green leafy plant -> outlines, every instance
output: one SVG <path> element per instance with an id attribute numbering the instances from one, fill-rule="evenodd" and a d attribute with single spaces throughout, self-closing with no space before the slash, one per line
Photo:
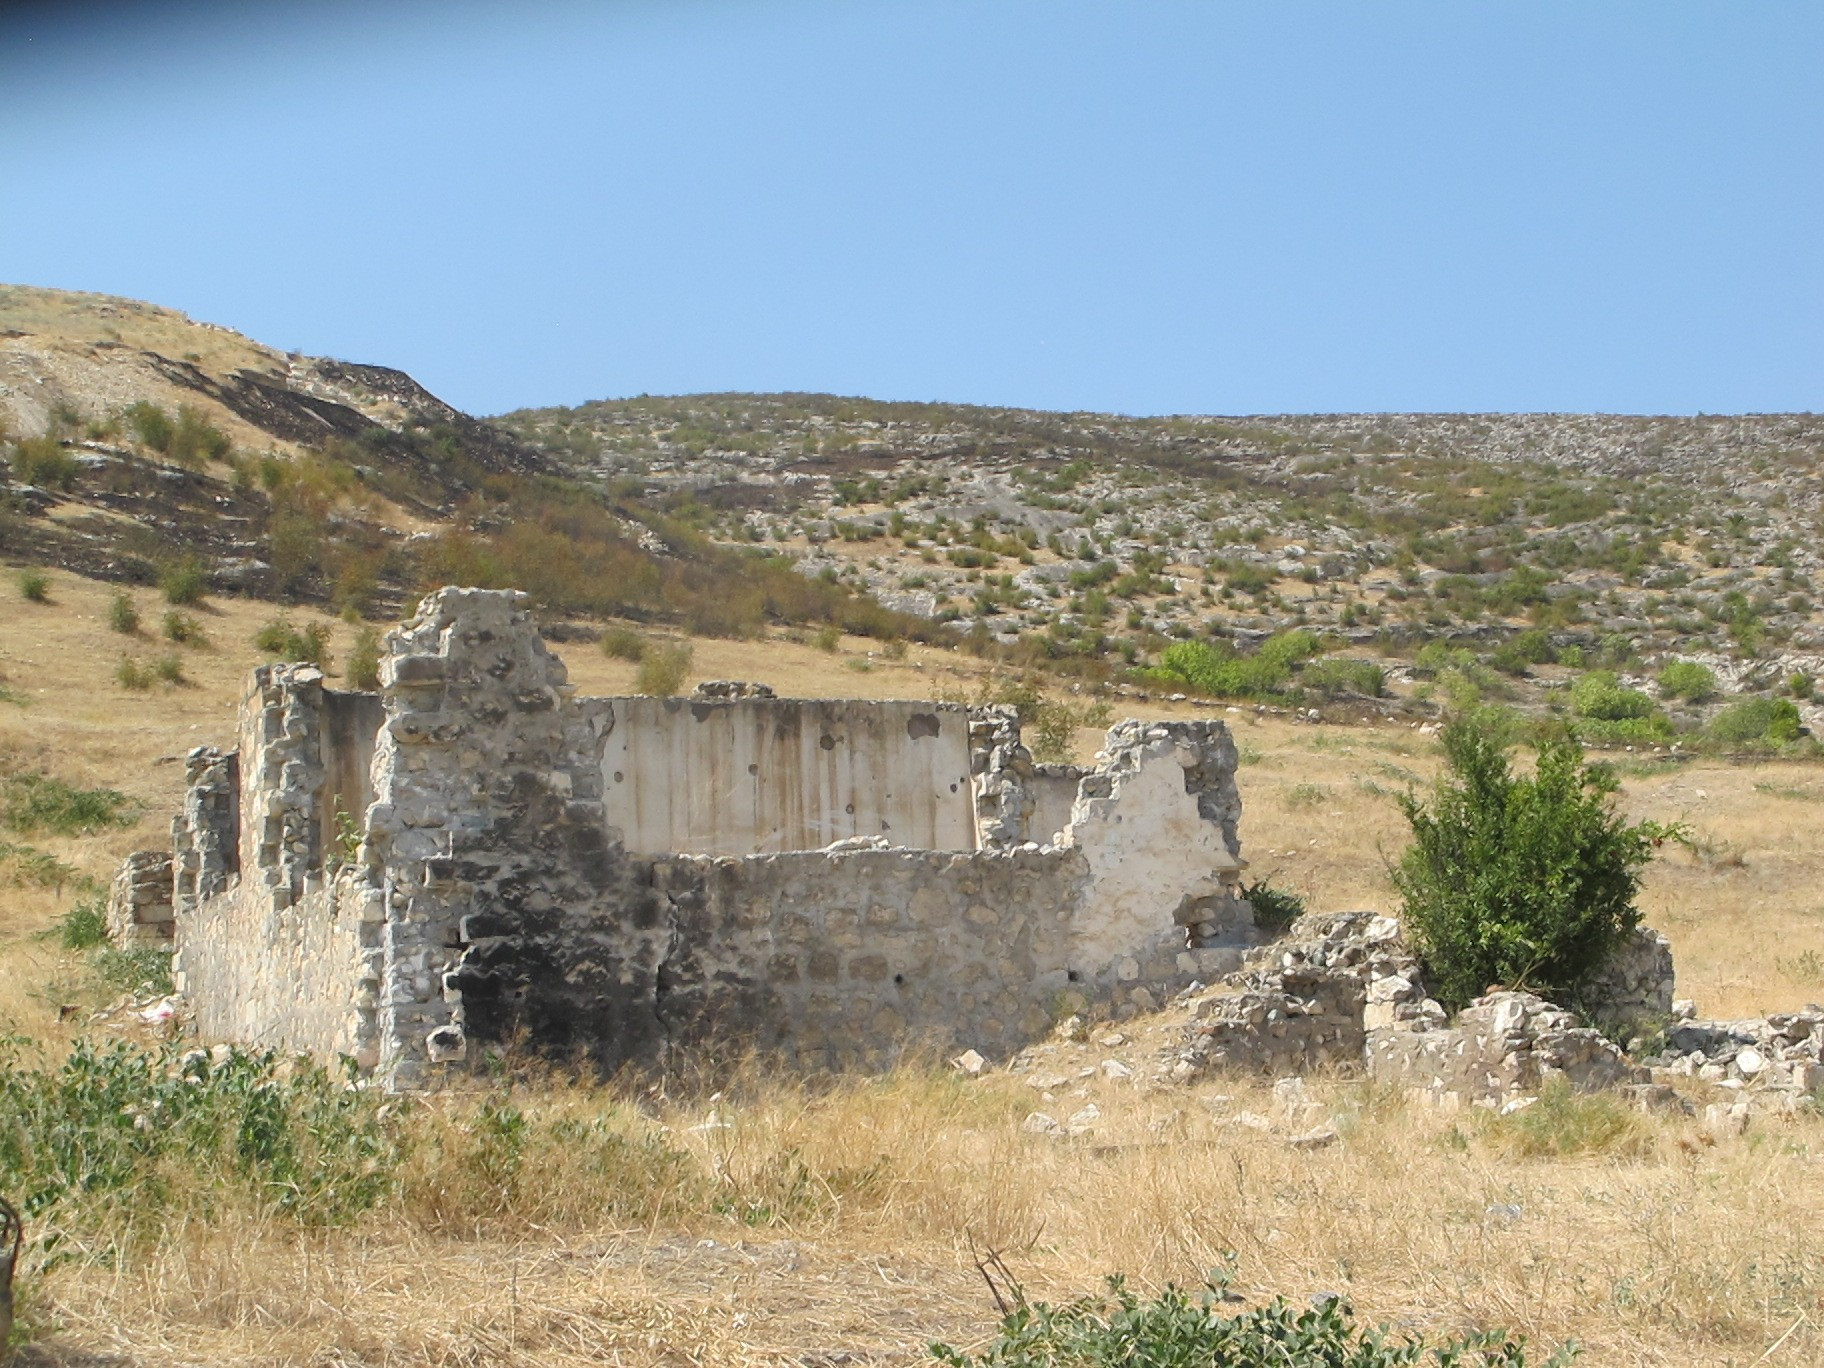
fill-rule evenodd
<path id="1" fill-rule="evenodd" d="M 21 596 L 30 602 L 42 604 L 49 602 L 49 577 L 43 571 L 35 569 L 27 569 L 19 572 L 16 581 Z"/>
<path id="2" fill-rule="evenodd" d="M 605 629 L 600 639 L 600 648 L 608 657 L 633 663 L 640 659 L 645 643 L 640 633 L 630 627 L 616 626 Z"/>
<path id="3" fill-rule="evenodd" d="M 207 638 L 201 623 L 195 616 L 172 609 L 164 614 L 162 622 L 163 634 L 172 643 L 198 646 L 206 644 Z"/>
<path id="4" fill-rule="evenodd" d="M 282 614 L 259 627 L 254 639 L 256 646 L 270 657 L 285 661 L 310 664 L 327 669 L 332 659 L 329 644 L 330 629 L 325 623 L 313 622 L 299 627 Z"/>
<path id="5" fill-rule="evenodd" d="M 1282 932 L 1307 911 L 1307 902 L 1303 896 L 1272 883 L 1273 875 L 1266 875 L 1250 883 L 1244 883 L 1238 890 L 1239 895 L 1253 907 L 1255 923 L 1260 929 L 1275 935 Z"/>
<path id="6" fill-rule="evenodd" d="M 109 606 L 109 626 L 112 631 L 126 635 L 134 635 L 139 632 L 141 623 L 139 613 L 133 597 L 124 591 L 120 591 L 112 595 Z"/>
<path id="7" fill-rule="evenodd" d="M 12 774 L 0 779 L 0 824 L 22 835 L 88 836 L 112 828 L 131 826 L 140 816 L 140 805 L 127 795 L 112 789 L 79 789 L 53 777 L 41 774 Z"/>
<path id="8" fill-rule="evenodd" d="M 1448 767 L 1429 803 L 1410 793 L 1398 799 L 1415 838 L 1391 872 L 1435 996 L 1448 1007 L 1459 1008 L 1493 985 L 1530 989 L 1560 1001 L 1571 1001 L 1640 921 L 1635 901 L 1642 871 L 1657 846 L 1683 829 L 1650 821 L 1630 825 L 1613 808 L 1619 782 L 1605 766 L 1586 764 L 1579 746 L 1567 738 L 1539 743 L 1532 776 L 1515 775 L 1503 744 L 1470 721 L 1449 723 L 1442 736 Z"/>
<path id="9" fill-rule="evenodd" d="M 662 697 L 674 695 L 680 690 L 688 674 L 694 658 L 694 648 L 688 643 L 667 644 L 658 642 L 648 642 L 643 649 L 636 673 L 635 689 L 638 693 Z"/>
<path id="10" fill-rule="evenodd" d="M 106 944 L 108 937 L 106 921 L 106 898 L 98 893 L 92 893 L 77 900 L 56 923 L 56 939 L 63 949 L 74 952 L 84 951 Z"/>
<path id="11" fill-rule="evenodd" d="M 24 439 L 15 445 L 12 457 L 13 476 L 22 484 L 48 489 L 68 490 L 73 486 L 79 472 L 79 465 L 55 437 L 47 436 Z"/>
<path id="12" fill-rule="evenodd" d="M 1659 673 L 1656 682 L 1663 696 L 1695 703 L 1703 701 L 1715 693 L 1717 685 L 1716 676 L 1710 668 L 1698 662 L 1676 660 L 1666 665 Z"/>
<path id="13" fill-rule="evenodd" d="M 1009 1300 L 998 1286 L 994 1294 L 1006 1309 L 996 1340 L 974 1356 L 942 1343 L 931 1345 L 932 1359 L 951 1368 L 1229 1368 L 1390 1368 L 1432 1362 L 1440 1368 L 1527 1368 L 1526 1341 L 1500 1330 L 1449 1338 L 1433 1346 L 1409 1333 L 1396 1339 L 1384 1328 L 1358 1325 L 1347 1301 L 1331 1296 L 1302 1311 L 1279 1298 L 1261 1307 L 1229 1312 L 1224 1305 L 1226 1286 L 1216 1279 L 1198 1296 L 1170 1284 L 1159 1295 L 1142 1300 L 1118 1275 L 1108 1278 L 1106 1292 L 1058 1306 L 1028 1301 L 1015 1285 Z M 1563 1368 L 1578 1352 L 1572 1344 L 1546 1358 L 1541 1368 Z"/>
<path id="14" fill-rule="evenodd" d="M 194 557 L 188 557 L 166 567 L 160 575 L 160 587 L 167 603 L 176 606 L 188 606 L 201 602 L 207 587 L 207 573 L 202 563 Z"/>
<path id="15" fill-rule="evenodd" d="M 346 675 L 348 684 L 354 689 L 371 691 L 379 688 L 379 665 L 381 653 L 381 639 L 377 629 L 370 625 L 358 629 L 348 660 Z"/>
<path id="16" fill-rule="evenodd" d="M 1709 739 L 1726 744 L 1768 743 L 1774 745 L 1784 745 L 1799 740 L 1803 721 L 1796 705 L 1789 699 L 1778 699 L 1753 697 L 1741 699 L 1725 708 L 1708 724 L 1705 734 Z"/>

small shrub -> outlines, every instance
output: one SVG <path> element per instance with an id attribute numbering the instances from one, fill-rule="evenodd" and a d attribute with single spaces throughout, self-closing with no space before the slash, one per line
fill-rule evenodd
<path id="1" fill-rule="evenodd" d="M 53 436 L 23 439 L 16 444 L 12 456 L 13 477 L 22 484 L 48 489 L 68 490 L 74 485 L 80 466 Z"/>
<path id="2" fill-rule="evenodd" d="M 1580 717 L 1601 721 L 1616 721 L 1649 718 L 1656 710 L 1651 698 L 1643 692 L 1621 686 L 1616 675 L 1610 671 L 1600 670 L 1586 673 L 1575 681 L 1571 689 L 1571 701 L 1573 712 Z"/>
<path id="3" fill-rule="evenodd" d="M 206 644 L 207 638 L 201 623 L 195 616 L 172 609 L 164 614 L 162 624 L 164 637 L 175 644 L 200 646 Z"/>
<path id="4" fill-rule="evenodd" d="M 192 556 L 166 567 L 160 576 L 160 588 L 167 603 L 176 606 L 191 606 L 201 601 L 207 589 L 207 573 L 201 562 Z"/>
<path id="5" fill-rule="evenodd" d="M 206 419 L 200 410 L 188 405 L 181 405 L 176 422 L 172 425 L 167 443 L 163 449 L 173 461 L 190 468 L 200 467 L 205 461 L 225 459 L 230 454 L 231 444 L 229 438 Z"/>
<path id="6" fill-rule="evenodd" d="M 1270 875 L 1239 887 L 1239 895 L 1253 907 L 1256 926 L 1270 934 L 1277 935 L 1285 931 L 1295 920 L 1307 911 L 1307 903 L 1303 896 L 1273 884 Z"/>
<path id="7" fill-rule="evenodd" d="M 1286 805 L 1295 810 L 1315 808 L 1324 802 L 1329 795 L 1329 790 L 1324 786 L 1312 783 L 1299 783 L 1287 792 Z"/>
<path id="8" fill-rule="evenodd" d="M 1530 989 L 1569 1002 L 1640 920 L 1634 903 L 1642 870 L 1659 844 L 1683 829 L 1649 822 L 1629 826 L 1612 806 L 1619 784 L 1607 767 L 1586 764 L 1575 741 L 1560 738 L 1539 744 L 1534 775 L 1515 776 L 1503 746 L 1475 724 L 1456 720 L 1442 734 L 1448 767 L 1429 805 L 1412 793 L 1397 798 L 1415 837 L 1391 873 L 1435 996 L 1448 1007 L 1459 1008 L 1493 985 Z"/>
<path id="9" fill-rule="evenodd" d="M 933 1359 L 949 1368 L 1243 1368 L 1280 1364 L 1288 1368 L 1390 1368 L 1421 1363 L 1423 1356 L 1440 1364 L 1503 1368 L 1527 1368 L 1526 1342 L 1501 1331 L 1475 1333 L 1431 1346 L 1410 1331 L 1395 1339 L 1387 1329 L 1357 1325 L 1351 1306 L 1341 1298 L 1325 1298 L 1302 1310 L 1280 1299 L 1231 1314 L 1223 1307 L 1225 1286 L 1217 1279 L 1198 1297 L 1169 1284 L 1158 1296 L 1143 1301 L 1118 1277 L 1110 1277 L 1107 1292 L 1059 1306 L 1030 1302 L 1013 1286 L 1013 1309 L 1004 1317 L 997 1338 L 976 1356 L 941 1343 L 930 1346 Z M 1573 1344 L 1548 1357 L 1540 1368 L 1564 1368 L 1577 1352 Z"/>
<path id="10" fill-rule="evenodd" d="M 22 835 L 49 834 L 68 837 L 93 835 L 106 829 L 130 827 L 140 816 L 140 806 L 126 794 L 110 789 L 80 789 L 44 774 L 12 774 L 0 780 L 0 825 Z"/>
<path id="11" fill-rule="evenodd" d="M 1704 732 L 1709 739 L 1725 744 L 1766 743 L 1784 745 L 1799 740 L 1802 728 L 1801 715 L 1792 700 L 1754 697 L 1741 699 L 1725 708 L 1710 722 Z"/>
<path id="12" fill-rule="evenodd" d="M 839 649 L 841 638 L 841 630 L 833 624 L 825 624 L 817 629 L 813 639 L 816 649 L 822 652 L 832 654 Z"/>
<path id="13" fill-rule="evenodd" d="M 635 688 L 638 693 L 662 697 L 675 695 L 683 685 L 694 658 L 694 648 L 688 643 L 667 644 L 652 642 L 643 648 L 636 674 Z"/>
<path id="14" fill-rule="evenodd" d="M 160 406 L 142 400 L 129 407 L 123 416 L 142 445 L 161 454 L 168 452 L 171 446 L 175 427 L 170 417 Z"/>
<path id="15" fill-rule="evenodd" d="M 49 576 L 42 571 L 35 569 L 21 570 L 17 576 L 17 585 L 21 596 L 30 602 L 42 604 L 49 602 Z"/>
<path id="16" fill-rule="evenodd" d="M 123 655 L 120 659 L 115 672 L 116 682 L 123 688 L 133 691 L 144 691 L 150 688 L 153 681 L 152 672 L 140 661 L 134 657 Z"/>
<path id="17" fill-rule="evenodd" d="M 626 626 L 615 626 L 605 630 L 600 639 L 600 647 L 606 656 L 632 663 L 640 660 L 644 647 L 644 638 L 636 631 Z"/>
<path id="18" fill-rule="evenodd" d="M 121 590 L 112 596 L 109 607 L 109 626 L 114 632 L 127 635 L 135 635 L 139 632 L 141 623 L 139 612 L 132 596 Z"/>
<path id="19" fill-rule="evenodd" d="M 74 952 L 86 951 L 107 943 L 106 899 L 98 894 L 91 894 L 77 900 L 59 920 L 56 927 L 58 942 L 63 949 Z"/>
<path id="20" fill-rule="evenodd" d="M 152 668 L 157 678 L 163 682 L 174 685 L 185 682 L 182 660 L 176 653 L 167 653 L 154 660 Z"/>
<path id="21" fill-rule="evenodd" d="M 104 946 L 92 957 L 89 967 L 105 991 L 139 998 L 167 996 L 174 991 L 171 951 L 155 947 L 139 947 L 128 949 Z"/>
<path id="22" fill-rule="evenodd" d="M 1514 1158 L 1561 1158 L 1591 1154 L 1641 1158 L 1651 1149 L 1651 1135 L 1638 1112 L 1613 1096 L 1579 1094 L 1561 1079 L 1549 1080 L 1533 1104 L 1506 1116 L 1488 1118 L 1485 1135 L 1497 1150 Z"/>
<path id="23" fill-rule="evenodd" d="M 1714 672 L 1699 662 L 1677 660 L 1666 665 L 1659 673 L 1656 682 L 1662 696 L 1695 703 L 1704 701 L 1715 693 L 1717 682 Z"/>
<path id="24" fill-rule="evenodd" d="M 311 664 L 327 670 L 332 660 L 329 644 L 330 628 L 322 622 L 311 622 L 300 628 L 282 614 L 258 628 L 254 638 L 256 646 L 274 659 L 290 662 Z"/>
<path id="25" fill-rule="evenodd" d="M 1315 661 L 1304 667 L 1299 676 L 1299 684 L 1329 697 L 1351 695 L 1378 698 L 1385 693 L 1385 672 L 1380 666 L 1368 661 L 1331 659 Z"/>
<path id="26" fill-rule="evenodd" d="M 379 686 L 379 666 L 381 651 L 381 638 L 377 629 L 370 625 L 358 629 L 349 657 L 347 668 L 347 683 L 354 689 L 366 691 L 376 690 Z"/>

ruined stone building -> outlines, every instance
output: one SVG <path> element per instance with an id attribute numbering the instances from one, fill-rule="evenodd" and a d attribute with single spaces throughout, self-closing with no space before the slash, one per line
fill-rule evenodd
<path id="1" fill-rule="evenodd" d="M 193 751 L 171 852 L 133 856 L 118 879 L 111 914 L 120 937 L 174 938 L 177 978 L 204 1037 L 350 1058 L 388 1086 L 415 1088 L 513 1042 L 609 1068 L 659 1063 L 680 1047 L 748 1047 L 810 1067 L 868 1067 L 920 1044 L 1005 1055 L 1046 1032 L 1058 1016 L 1091 1002 L 1117 1012 L 1150 1009 L 1191 983 L 1238 969 L 1253 919 L 1234 891 L 1241 867 L 1234 745 L 1221 722 L 1116 725 L 1093 769 L 1033 765 L 1011 710 L 932 703 L 792 700 L 733 686 L 682 698 L 576 696 L 517 593 L 445 588 L 388 638 L 378 695 L 335 691 L 309 666 L 271 664 L 252 673 L 235 749 Z"/>
<path id="2" fill-rule="evenodd" d="M 876 1067 L 922 1045 L 1007 1059 L 1081 1009 L 1122 1017 L 1175 1003 L 1182 1034 L 1153 1064 L 1156 1081 L 1186 1081 L 1214 1069 L 1284 1074 L 1347 1066 L 1441 1104 L 1519 1105 L 1556 1079 L 1578 1088 L 1629 1087 L 1652 1105 L 1687 1105 L 1669 1083 L 1697 1079 L 1733 1089 L 1725 1116 L 1741 1122 L 1752 1102 L 1795 1108 L 1824 1093 L 1824 1007 L 1737 1022 L 1700 1022 L 1691 1003 L 1675 1003 L 1670 944 L 1641 927 L 1586 991 L 1608 1034 L 1528 992 L 1495 992 L 1446 1020 L 1395 920 L 1366 912 L 1310 914 L 1266 944 L 1241 898 L 1235 749 L 1221 722 L 1118 723 L 1093 768 L 1033 765 L 1011 710 L 930 703 L 785 700 L 755 686 L 708 685 L 691 699 L 575 697 L 517 593 L 443 589 L 387 640 L 380 694 L 335 692 L 314 667 L 273 664 L 252 673 L 234 750 L 195 750 L 171 850 L 130 856 L 115 883 L 108 916 L 117 940 L 175 943 L 175 975 L 204 1038 L 349 1058 L 382 1086 L 420 1089 L 514 1044 L 606 1069 L 663 1066 L 677 1051 L 750 1049 L 809 1069 Z M 1635 1057 L 1615 1042 L 1640 1032 Z"/>

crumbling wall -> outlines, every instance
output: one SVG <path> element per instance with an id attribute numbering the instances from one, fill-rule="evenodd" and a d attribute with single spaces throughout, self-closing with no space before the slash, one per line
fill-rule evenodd
<path id="1" fill-rule="evenodd" d="M 106 916 L 107 931 L 111 942 L 123 946 L 163 945 L 173 938 L 174 911 L 173 855 L 171 851 L 135 851 L 125 858 L 110 887 Z"/>
<path id="2" fill-rule="evenodd" d="M 1074 852 L 1025 850 L 982 856 L 916 850 L 859 849 L 734 859 L 671 859 L 659 862 L 656 883 L 672 909 L 676 935 L 656 1006 L 674 1043 L 742 1042 L 808 1066 L 839 1068 L 882 1064 L 907 1047 L 923 1043 L 1005 1055 L 1046 1030 L 1080 992 L 1084 972 L 1073 966 L 1072 913 L 1083 895 L 1088 865 Z"/>
<path id="3" fill-rule="evenodd" d="M 199 753 L 188 845 L 233 848 L 244 877 L 224 888 L 221 852 L 192 860 L 215 891 L 180 918 L 179 967 L 206 1034 L 356 1056 L 391 1086 L 416 1088 L 513 1041 L 610 1069 L 663 1062 L 673 1047 L 744 1044 L 815 1067 L 875 1063 L 920 1042 L 1010 1052 L 1064 1012 L 1094 1001 L 1128 1016 L 1232 965 L 1249 930 L 1235 897 L 1233 748 L 1219 723 L 1119 727 L 1078 791 L 1060 843 L 1044 849 L 1026 840 L 1031 768 L 1012 712 L 909 704 L 806 704 L 755 696 L 685 700 L 573 698 L 561 663 L 546 652 L 520 594 L 448 589 L 427 597 L 414 620 L 388 636 L 380 701 L 333 694 L 307 665 L 257 670 L 244 704 L 238 778 L 231 757 Z M 630 822 L 642 841 L 759 843 L 796 824 L 797 840 L 826 836 L 835 802 L 858 834 L 821 849 L 773 853 L 639 852 L 621 837 Z M 968 769 L 1010 780 L 990 793 L 989 849 L 977 850 Z M 803 784 L 800 800 L 763 785 L 730 794 L 773 760 Z M 360 823 L 345 831 L 337 816 L 371 794 Z M 220 813 L 239 807 L 238 842 L 224 840 Z M 701 793 L 668 794 L 677 765 Z M 907 848 L 908 838 L 955 842 L 960 849 Z"/>
<path id="4" fill-rule="evenodd" d="M 1624 1033 L 1642 1029 L 1656 1030 L 1671 1019 L 1675 992 L 1675 973 L 1670 942 L 1663 934 L 1649 927 L 1639 926 L 1627 937 L 1582 994 L 1603 1024 Z"/>
<path id="5" fill-rule="evenodd" d="M 1081 779 L 1088 771 L 1086 767 L 1060 763 L 1036 764 L 1025 786 L 1034 806 L 1027 821 L 1026 839 L 1041 844 L 1050 844 L 1056 841 L 1070 821 Z"/>
<path id="6" fill-rule="evenodd" d="M 974 790 L 977 845 L 984 851 L 1005 851 L 1034 839 L 1031 830 L 1035 800 L 1029 784 L 1037 769 L 1029 751 L 1022 741 L 1017 711 L 1007 705 L 985 705 L 969 708 L 970 771 Z"/>
<path id="7" fill-rule="evenodd" d="M 842 839 L 880 836 L 895 844 L 938 851 L 975 848 L 967 713 L 957 705 L 846 700 L 784 700 L 754 697 L 681 699 L 640 697 L 615 700 L 616 724 L 602 752 L 606 821 L 629 851 L 651 854 L 679 852 L 732 855 L 818 849 Z"/>
<path id="8" fill-rule="evenodd" d="M 173 972 L 177 987 L 192 1004 L 198 1032 L 207 1038 L 330 1057 L 351 1056 L 368 1069 L 378 1063 L 374 1027 L 381 981 L 380 896 L 355 870 L 348 870 L 289 901 L 274 899 L 269 888 L 245 882 L 222 894 L 203 900 L 181 920 Z"/>
<path id="9" fill-rule="evenodd" d="M 214 747 L 193 748 L 186 758 L 186 792 L 182 810 L 173 820 L 173 886 L 174 914 L 181 917 L 202 900 L 222 892 L 241 868 L 239 753 L 225 753 Z"/>
<path id="10" fill-rule="evenodd" d="M 1649 1070 L 1630 1062 L 1615 1044 L 1568 1012 L 1528 992 L 1502 991 L 1484 996 L 1463 1009 L 1453 1023 L 1422 1021 L 1403 1022 L 1371 1033 L 1367 1045 L 1367 1073 L 1378 1081 L 1397 1084 L 1443 1105 L 1493 1105 L 1536 1094 L 1556 1079 L 1581 1092 L 1650 1080 Z"/>

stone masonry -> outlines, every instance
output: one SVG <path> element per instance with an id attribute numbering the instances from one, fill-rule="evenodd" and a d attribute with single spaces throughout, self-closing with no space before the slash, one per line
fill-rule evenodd
<path id="1" fill-rule="evenodd" d="M 1189 985 L 1234 968 L 1254 938 L 1250 908 L 1234 894 L 1240 869 L 1234 747 L 1222 723 L 1121 724 L 1081 780 L 1060 832 L 1035 833 L 1026 782 L 1068 780 L 1032 766 L 1010 710 L 781 700 L 760 689 L 721 689 L 655 711 L 653 699 L 577 698 L 517 594 L 449 588 L 426 598 L 414 620 L 388 636 L 379 696 L 333 692 L 310 666 L 265 666 L 249 682 L 236 750 L 192 753 L 185 810 L 174 825 L 173 898 L 178 977 L 204 1035 L 352 1058 L 387 1086 L 418 1089 L 515 1045 L 612 1069 L 663 1066 L 677 1049 L 750 1048 L 811 1068 L 870 1067 L 910 1049 L 972 1046 L 1006 1055 L 1043 1033 L 1059 1015 L 1094 1005 L 1119 1016 L 1152 1009 Z M 638 785 L 690 785 L 693 799 L 668 829 L 711 832 L 722 853 L 629 850 L 610 811 L 633 811 L 624 794 Z M 670 770 L 623 772 L 625 759 L 658 753 L 616 729 L 663 725 Z M 941 850 L 895 844 L 895 829 L 973 831 L 973 848 Z M 696 742 L 710 736 L 756 737 L 745 772 Z M 771 813 L 786 831 L 839 833 L 817 849 L 769 848 Z M 741 805 L 732 826 L 715 806 L 737 779 Z M 886 775 L 879 788 L 852 789 L 851 776 Z"/>

